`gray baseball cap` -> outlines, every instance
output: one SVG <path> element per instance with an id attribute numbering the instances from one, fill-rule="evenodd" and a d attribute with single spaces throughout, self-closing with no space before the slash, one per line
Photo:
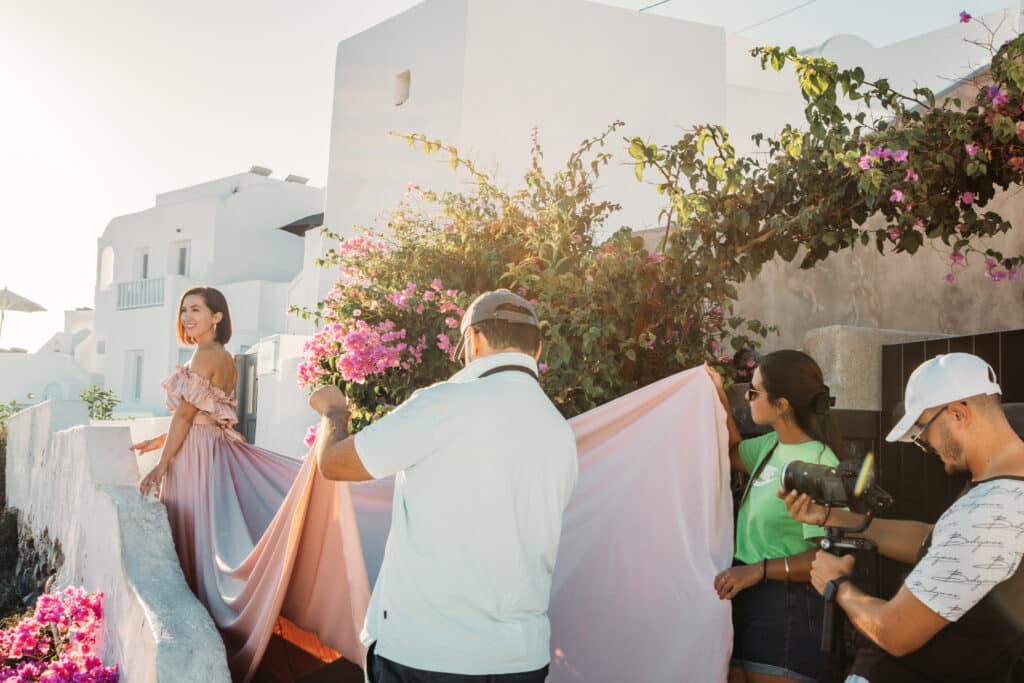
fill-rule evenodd
<path id="1" fill-rule="evenodd" d="M 467 327 L 489 320 L 503 320 L 511 323 L 528 324 L 539 328 L 539 323 L 533 305 L 524 298 L 504 288 L 481 294 L 470 304 L 462 318 L 460 326 L 460 338 L 456 351 L 456 356 L 461 355 L 465 343 Z"/>

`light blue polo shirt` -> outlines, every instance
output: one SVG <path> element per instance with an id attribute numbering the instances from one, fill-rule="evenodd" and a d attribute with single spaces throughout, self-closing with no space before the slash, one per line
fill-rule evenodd
<path id="1" fill-rule="evenodd" d="M 533 378 L 520 371 L 506 371 L 481 379 L 483 372 L 509 364 L 538 370 L 534 359 L 522 353 L 501 353 L 478 359 L 447 381 L 418 391 L 389 415 L 355 435 L 355 447 L 366 470 L 377 479 L 396 473 L 391 526 L 380 571 L 371 598 L 361 641 L 367 646 L 376 641 L 375 654 L 406 666 L 430 671 L 468 675 L 505 674 L 538 670 L 549 663 L 550 639 L 548 604 L 563 515 L 578 476 L 576 442 L 571 428 Z"/>

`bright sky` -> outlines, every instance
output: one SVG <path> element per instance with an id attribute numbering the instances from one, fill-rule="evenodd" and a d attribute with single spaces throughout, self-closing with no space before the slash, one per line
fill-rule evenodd
<path id="1" fill-rule="evenodd" d="M 9 314 L 0 337 L 0 347 L 20 346 L 34 351 L 63 326 L 63 310 L 92 305 L 96 272 L 96 241 L 112 217 L 152 206 L 155 194 L 247 170 L 254 163 L 272 168 L 276 178 L 295 172 L 322 186 L 326 177 L 336 43 L 418 3 L 410 0 L 308 0 L 298 4 L 273 0 L 132 0 L 0 0 L 0 209 L 0 284 L 47 307 L 48 313 Z M 810 47 L 838 33 L 852 33 L 880 46 L 955 23 L 961 8 L 979 15 L 1010 5 L 1019 11 L 1019 0 L 903 0 L 809 0 L 669 0 L 648 12 L 719 25 L 759 41 Z M 657 0 L 605 0 L 604 4 L 639 10 Z"/>

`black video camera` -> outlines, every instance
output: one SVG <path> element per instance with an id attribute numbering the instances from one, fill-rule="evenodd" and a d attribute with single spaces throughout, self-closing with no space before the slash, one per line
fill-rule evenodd
<path id="1" fill-rule="evenodd" d="M 815 503 L 831 507 L 843 507 L 860 514 L 874 514 L 890 506 L 893 502 L 892 496 L 874 482 L 874 456 L 870 452 L 861 463 L 845 462 L 835 467 L 796 460 L 789 462 L 783 470 L 781 480 L 785 491 L 794 490 L 809 495 Z"/>
<path id="2" fill-rule="evenodd" d="M 843 507 L 864 515 L 864 522 L 856 527 L 826 527 L 826 538 L 821 541 L 821 549 L 838 556 L 852 553 L 870 555 L 872 561 L 867 566 L 862 562 L 857 563 L 854 579 L 855 583 L 872 594 L 877 594 L 878 565 L 876 544 L 868 538 L 847 536 L 866 530 L 874 514 L 893 504 L 893 497 L 875 483 L 874 454 L 869 452 L 861 463 L 845 462 L 836 467 L 793 460 L 783 470 L 781 480 L 786 491 L 794 490 L 810 496 L 815 503 L 832 507 Z M 823 614 L 821 650 L 835 657 L 835 661 L 842 661 L 841 620 L 835 619 L 835 603 L 826 600 Z M 873 589 L 866 587 L 867 582 L 873 584 Z"/>

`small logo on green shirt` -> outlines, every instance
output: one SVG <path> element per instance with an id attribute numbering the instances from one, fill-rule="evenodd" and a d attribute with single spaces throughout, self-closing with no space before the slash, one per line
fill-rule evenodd
<path id="1" fill-rule="evenodd" d="M 765 465 L 757 480 L 753 483 L 753 487 L 762 487 L 771 484 L 777 480 L 777 476 L 779 472 L 779 468 L 769 464 L 770 465 Z"/>

